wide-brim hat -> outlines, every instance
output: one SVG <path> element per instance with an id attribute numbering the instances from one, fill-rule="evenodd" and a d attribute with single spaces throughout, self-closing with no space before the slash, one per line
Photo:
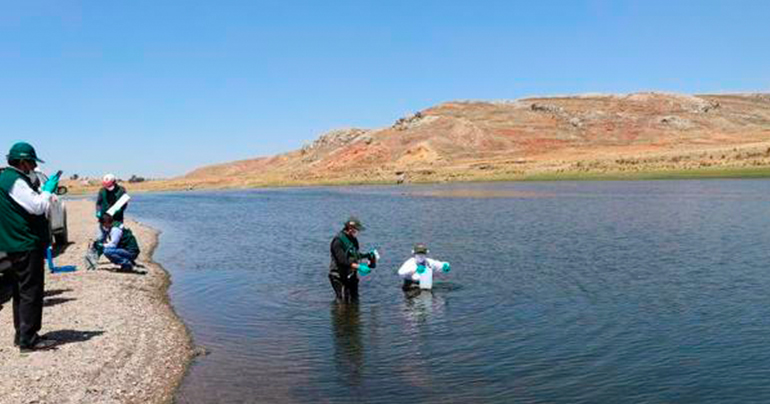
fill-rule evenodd
<path id="1" fill-rule="evenodd" d="M 413 248 L 413 254 L 426 254 L 430 251 L 429 250 L 426 244 L 422 243 L 416 243 Z"/>

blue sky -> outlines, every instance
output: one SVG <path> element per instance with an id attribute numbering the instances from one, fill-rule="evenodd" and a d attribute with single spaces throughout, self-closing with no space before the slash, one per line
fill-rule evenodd
<path id="1" fill-rule="evenodd" d="M 770 91 L 770 2 L 764 1 L 418 1 L 142 1 L 0 1 L 0 148 L 4 153 L 14 141 L 25 140 L 35 144 L 48 169 L 95 176 L 110 171 L 124 177 L 134 174 L 157 178 L 178 175 L 203 165 L 295 150 L 328 130 L 344 127 L 382 127 L 407 114 L 446 101 L 461 99 L 500 100 L 527 96 L 593 92 L 620 93 L 654 90 L 685 93 Z"/>

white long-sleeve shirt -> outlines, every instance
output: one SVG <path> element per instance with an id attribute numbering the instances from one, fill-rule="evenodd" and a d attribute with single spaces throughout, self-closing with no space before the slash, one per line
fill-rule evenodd
<path id="1" fill-rule="evenodd" d="M 398 272 L 399 276 L 405 279 L 409 279 L 418 282 L 420 279 L 420 274 L 417 273 L 417 267 L 418 265 L 416 259 L 413 257 L 403 263 Z M 430 270 L 434 273 L 442 271 L 443 266 L 447 262 L 444 262 L 429 258 L 426 258 L 425 264 L 426 270 Z"/>
<path id="2" fill-rule="evenodd" d="M 44 215 L 49 211 L 52 194 L 49 192 L 38 192 L 30 187 L 28 183 L 22 179 L 17 179 L 14 183 L 8 195 L 17 203 L 29 213 L 33 215 Z M 9 167 L 6 169 L 17 169 L 13 167 Z M 25 175 L 22 171 L 22 175 Z"/>
<path id="3" fill-rule="evenodd" d="M 99 230 L 98 239 L 102 241 L 104 248 L 117 248 L 118 245 L 122 237 L 123 231 L 123 226 L 114 226 L 110 228 L 109 232 L 105 231 L 100 225 Z"/>

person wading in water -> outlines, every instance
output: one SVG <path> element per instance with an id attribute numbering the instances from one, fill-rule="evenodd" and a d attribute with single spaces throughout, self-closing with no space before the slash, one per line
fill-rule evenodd
<path id="1" fill-rule="evenodd" d="M 360 253 L 357 235 L 366 228 L 357 217 L 350 217 L 345 223 L 344 227 L 332 240 L 330 246 L 331 260 L 329 268 L 329 278 L 338 302 L 358 302 L 358 280 L 357 271 L 363 275 L 367 275 L 376 265 L 378 255 L 376 251 L 365 253 Z M 366 259 L 368 264 L 359 262 Z"/>

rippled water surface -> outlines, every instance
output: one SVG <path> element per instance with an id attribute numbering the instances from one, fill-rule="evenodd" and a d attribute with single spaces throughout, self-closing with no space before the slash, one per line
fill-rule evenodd
<path id="1" fill-rule="evenodd" d="M 711 181 L 536 183 L 294 189 L 137 195 L 128 213 L 164 231 L 156 257 L 172 274 L 171 300 L 192 331 L 196 343 L 209 349 L 211 354 L 196 361 L 176 398 L 181 403 L 237 402 L 602 403 L 770 403 L 770 180 Z M 378 246 L 383 257 L 377 269 L 361 283 L 362 302 L 356 306 L 337 306 L 328 282 L 329 241 L 350 213 L 358 214 L 368 227 L 360 238 L 363 247 Z M 433 257 L 452 262 L 452 273 L 438 278 L 433 292 L 406 297 L 395 272 L 416 241 L 428 242 Z"/>

